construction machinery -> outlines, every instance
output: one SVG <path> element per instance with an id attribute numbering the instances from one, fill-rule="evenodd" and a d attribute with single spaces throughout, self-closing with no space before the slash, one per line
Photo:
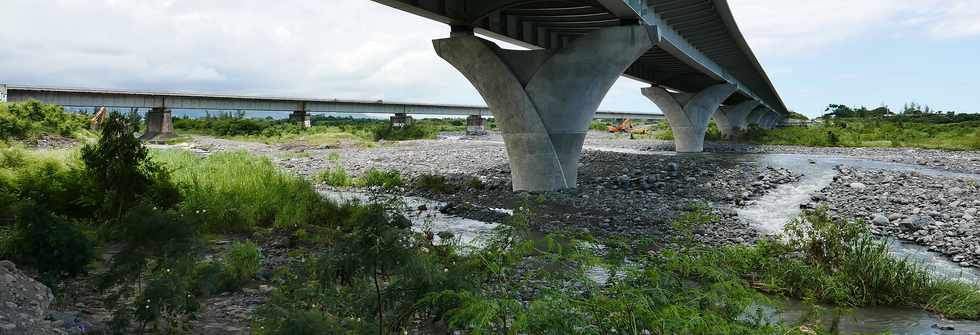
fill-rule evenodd
<path id="1" fill-rule="evenodd" d="M 627 118 L 622 121 L 619 125 L 611 125 L 607 127 L 609 132 L 615 134 L 619 133 L 638 134 L 645 134 L 649 128 L 645 127 L 635 127 L 632 122 L 632 120 Z"/>

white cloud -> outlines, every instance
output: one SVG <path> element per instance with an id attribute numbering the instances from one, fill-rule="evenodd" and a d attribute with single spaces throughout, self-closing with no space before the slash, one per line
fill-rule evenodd
<path id="1" fill-rule="evenodd" d="M 790 57 L 822 50 L 840 42 L 870 34 L 887 33 L 936 38 L 959 38 L 980 36 L 980 1 L 974 0 L 832 0 L 810 1 L 762 0 L 731 0 L 730 4 L 740 27 L 750 44 L 758 54 L 766 56 Z"/>

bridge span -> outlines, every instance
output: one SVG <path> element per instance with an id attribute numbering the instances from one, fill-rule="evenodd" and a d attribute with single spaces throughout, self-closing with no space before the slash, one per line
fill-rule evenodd
<path id="1" fill-rule="evenodd" d="M 576 187 L 578 162 L 589 123 L 609 89 L 621 75 L 651 84 L 641 92 L 663 111 L 673 130 L 676 150 L 680 152 L 701 152 L 709 121 L 714 118 L 725 136 L 733 136 L 752 123 L 768 127 L 783 120 L 789 112 L 768 77 L 741 34 L 726 0 L 372 0 L 396 9 L 450 25 L 448 37 L 432 41 L 437 54 L 461 72 L 483 96 L 503 133 L 511 166 L 514 190 L 547 191 Z M 507 50 L 477 35 L 486 36 L 524 47 L 529 50 Z"/>
<path id="2" fill-rule="evenodd" d="M 172 109 L 199 110 L 255 111 L 269 111 L 290 112 L 290 119 L 310 127 L 310 113 L 391 114 L 393 122 L 404 122 L 408 115 L 468 116 L 468 127 L 483 130 L 484 118 L 494 116 L 487 106 L 398 102 L 375 100 L 353 100 L 250 96 L 218 94 L 95 89 L 18 86 L 0 84 L 0 101 L 20 102 L 34 100 L 69 107 L 94 107 L 147 109 L 147 137 L 171 136 L 174 132 L 171 119 Z M 636 119 L 663 120 L 665 115 L 659 114 L 612 111 L 599 111 L 594 116 L 599 119 Z"/>

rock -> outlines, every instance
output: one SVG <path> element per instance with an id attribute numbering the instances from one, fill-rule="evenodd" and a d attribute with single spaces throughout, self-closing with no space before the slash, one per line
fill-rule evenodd
<path id="1" fill-rule="evenodd" d="M 0 315 L 3 321 L 0 325 L 1 334 L 55 334 L 60 333 L 44 320 L 49 307 L 54 299 L 52 291 L 47 287 L 31 278 L 16 268 L 12 261 L 0 261 L 0 300 Z"/>
<path id="2" fill-rule="evenodd" d="M 873 216 L 872 222 L 873 224 L 881 226 L 888 225 L 890 222 L 889 218 L 882 214 L 877 214 Z"/>
<path id="3" fill-rule="evenodd" d="M 915 231 L 924 230 L 930 225 L 935 223 L 935 221 L 932 217 L 923 215 L 917 215 L 908 218 L 901 223 L 904 228 L 909 231 Z"/>
<path id="4" fill-rule="evenodd" d="M 867 189 L 867 185 L 863 183 L 857 182 L 853 183 L 852 182 L 849 186 L 850 188 L 858 190 L 863 190 Z"/>
<path id="5" fill-rule="evenodd" d="M 676 172 L 679 170 L 679 166 L 677 163 L 671 162 L 672 163 L 668 163 L 668 170 L 672 172 Z"/>

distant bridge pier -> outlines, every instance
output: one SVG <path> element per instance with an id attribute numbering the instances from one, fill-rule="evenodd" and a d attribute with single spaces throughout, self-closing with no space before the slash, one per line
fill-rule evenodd
<path id="1" fill-rule="evenodd" d="M 172 117 L 172 113 L 170 110 L 163 107 L 153 107 L 146 115 L 146 130 L 140 138 L 144 140 L 161 140 L 176 137 L 173 126 Z"/>
<path id="2" fill-rule="evenodd" d="M 289 116 L 289 120 L 294 123 L 304 128 L 310 128 L 312 125 L 311 120 L 311 116 L 305 111 L 300 110 L 298 111 L 293 111 Z"/>
<path id="3" fill-rule="evenodd" d="M 714 119 L 724 139 L 736 139 L 748 126 L 748 116 L 754 109 L 761 105 L 760 101 L 750 100 L 738 104 L 734 106 L 722 106 L 719 111 L 714 114 Z"/>
<path id="4" fill-rule="evenodd" d="M 553 191 L 577 187 L 578 163 L 586 133 L 600 103 L 619 76 L 642 55 L 654 46 L 647 26 L 635 25 L 622 25 L 600 28 L 556 48 L 536 50 L 506 50 L 489 41 L 476 37 L 471 27 L 453 26 L 450 38 L 432 41 L 437 54 L 459 70 L 475 87 L 487 103 L 503 136 L 509 159 L 514 191 Z"/>
<path id="5" fill-rule="evenodd" d="M 466 125 L 466 134 L 472 136 L 479 136 L 486 135 L 485 120 L 481 115 L 471 115 L 467 118 Z"/>
<path id="6" fill-rule="evenodd" d="M 390 123 L 393 128 L 403 128 L 409 126 L 412 122 L 412 117 L 405 113 L 396 113 L 390 117 Z"/>
<path id="7" fill-rule="evenodd" d="M 762 124 L 763 129 L 772 129 L 776 127 L 778 123 L 782 121 L 783 117 L 779 114 L 775 112 L 770 112 L 763 117 Z"/>
<path id="8" fill-rule="evenodd" d="M 673 133 L 676 152 L 685 153 L 694 153 L 703 152 L 703 148 L 706 131 L 711 118 L 718 110 L 721 104 L 736 91 L 736 86 L 729 84 L 719 84 L 709 87 L 696 94 L 670 92 L 663 88 L 654 86 L 642 89 L 642 93 L 659 107 L 665 113 Z"/>

